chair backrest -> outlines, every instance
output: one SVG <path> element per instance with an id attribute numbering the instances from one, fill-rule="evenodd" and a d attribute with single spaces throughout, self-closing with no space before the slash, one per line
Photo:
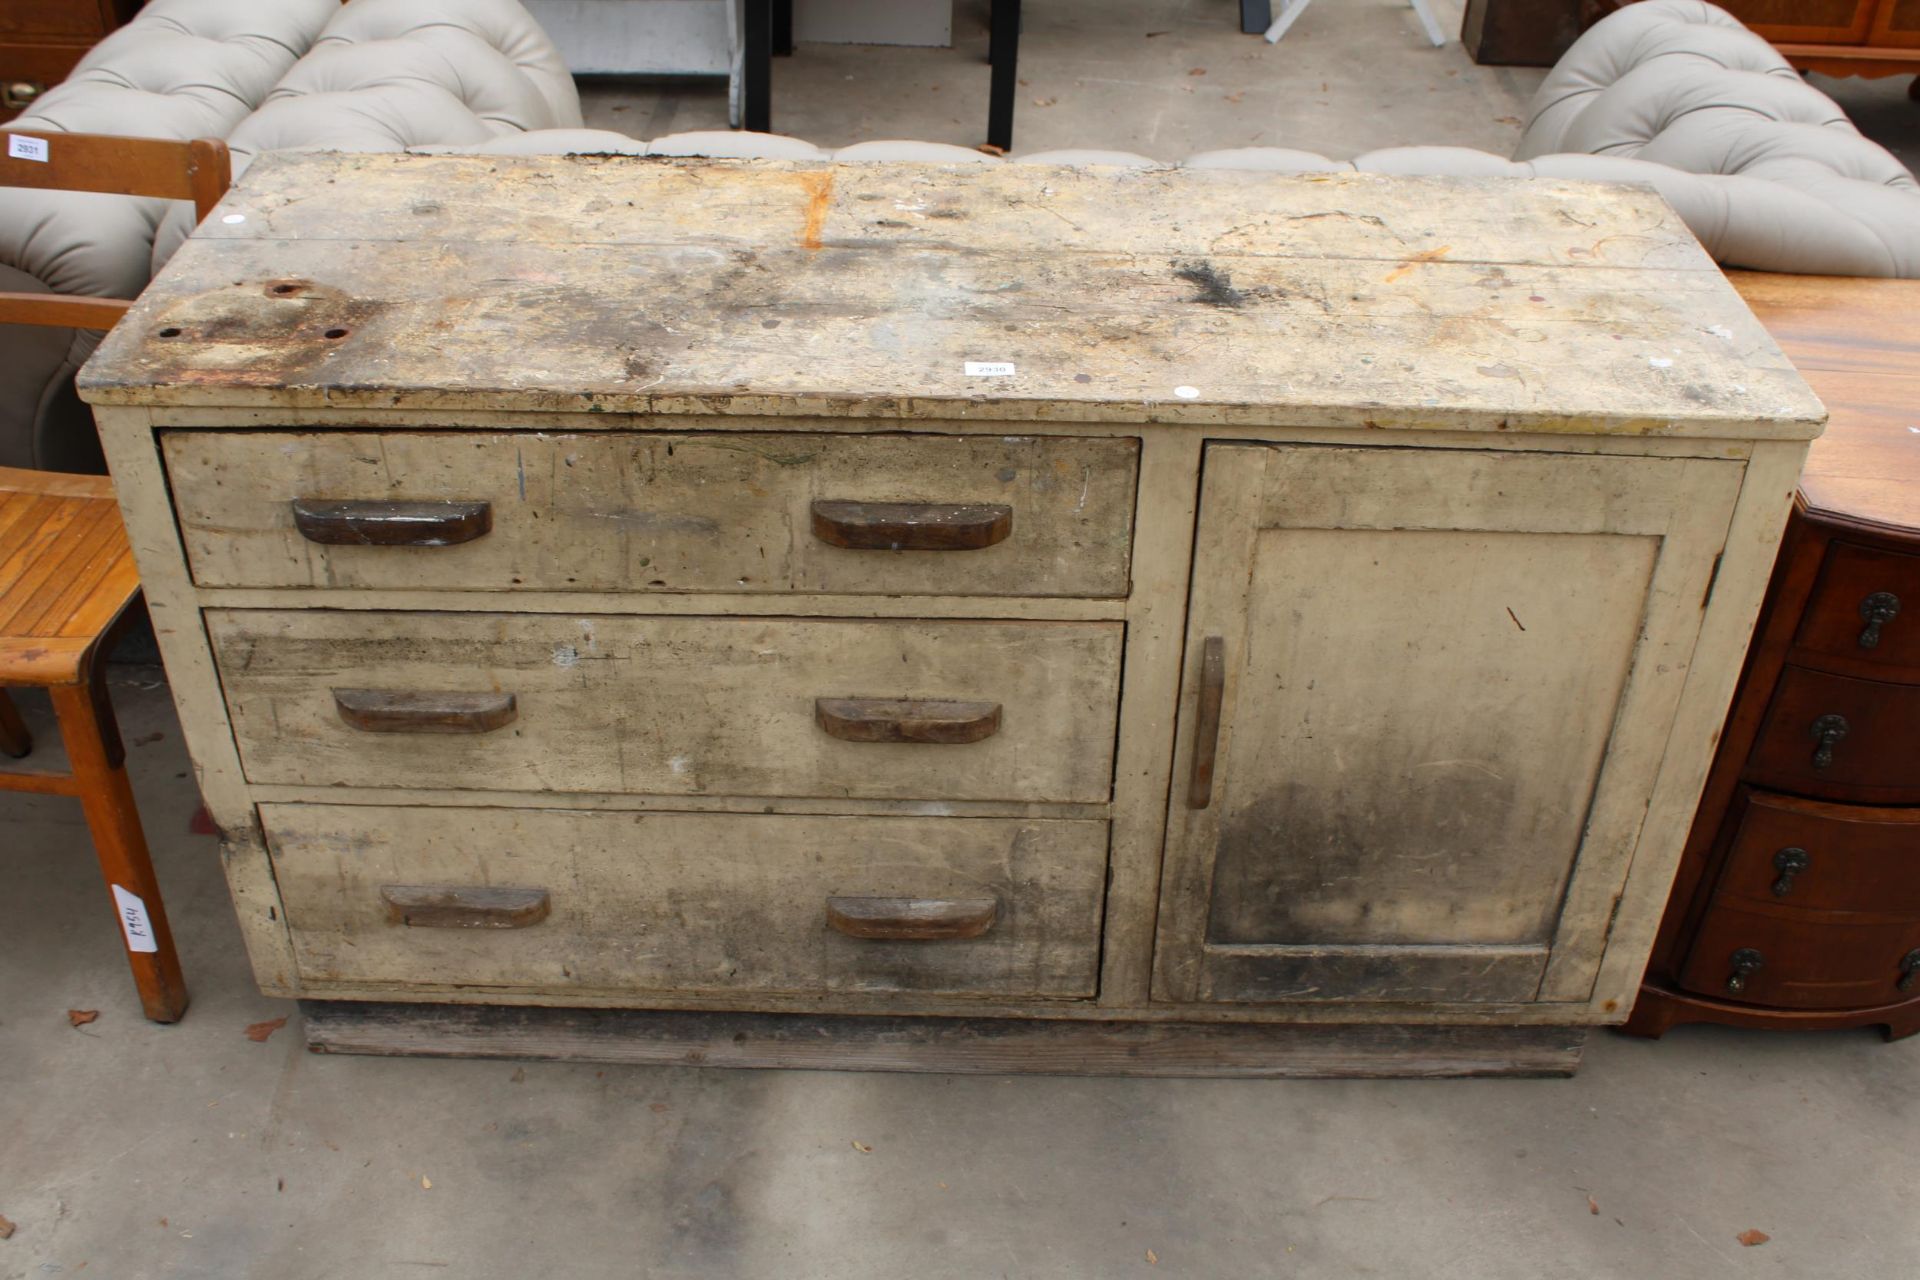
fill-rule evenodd
<path id="1" fill-rule="evenodd" d="M 225 142 L 217 139 L 173 140 L 91 134 L 0 130 L 5 152 L 0 153 L 0 186 L 62 190 L 192 200 L 198 221 L 206 217 L 231 184 L 230 156 Z M 91 329 L 111 328 L 132 303 L 127 300 L 34 293 L 0 292 L 0 322 Z"/>

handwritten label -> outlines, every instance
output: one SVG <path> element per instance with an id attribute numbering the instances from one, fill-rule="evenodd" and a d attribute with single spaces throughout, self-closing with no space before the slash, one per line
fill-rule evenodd
<path id="1" fill-rule="evenodd" d="M 45 139 L 16 134 L 9 134 L 9 158 L 41 162 L 49 162 L 49 142 Z"/>
<path id="2" fill-rule="evenodd" d="M 137 953 L 157 953 L 157 943 L 154 937 L 146 907 L 142 898 L 117 885 L 111 885 L 129 951 Z"/>
<path id="3" fill-rule="evenodd" d="M 982 362 L 968 361 L 963 363 L 965 375 L 969 377 L 1010 377 L 1016 374 L 1016 366 L 1009 362 Z"/>

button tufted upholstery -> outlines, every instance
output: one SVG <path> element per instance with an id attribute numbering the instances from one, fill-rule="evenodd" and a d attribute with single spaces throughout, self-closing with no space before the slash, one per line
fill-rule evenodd
<path id="1" fill-rule="evenodd" d="M 79 132 L 173 138 L 222 137 L 259 104 L 338 12 L 338 0 L 151 0 L 132 22 L 101 41 L 62 82 L 6 127 L 43 132 Z M 104 195 L 0 188 L 0 289 L 113 297 L 134 297 L 150 279 L 150 246 L 172 202 Z M 72 392 L 72 374 L 96 346 L 99 335 L 71 330 L 12 327 L 0 336 L 0 465 L 99 470 L 101 464 L 90 416 Z"/>

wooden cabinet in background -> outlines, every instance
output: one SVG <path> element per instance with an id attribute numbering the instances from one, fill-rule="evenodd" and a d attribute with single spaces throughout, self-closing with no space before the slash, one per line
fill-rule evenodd
<path id="1" fill-rule="evenodd" d="M 1920 282 L 1735 274 L 1736 284 L 1831 409 L 1830 429 L 1812 448 L 1755 641 L 1700 808 L 1642 993 L 1627 1030 L 1652 1036 L 1691 1020 L 1787 1028 L 1879 1026 L 1892 1038 L 1920 1032 L 1920 463 L 1920 395 L 1910 371 L 1920 352 Z"/>
<path id="2" fill-rule="evenodd" d="M 132 18 L 143 0 L 0 0 L 0 123 L 16 117 L 49 88 L 63 79 L 94 44 Z"/>
<path id="3" fill-rule="evenodd" d="M 1838 76 L 1879 76 L 1920 73 L 1920 0 L 1718 0 L 1721 6 L 1769 42 L 1798 69 Z"/>

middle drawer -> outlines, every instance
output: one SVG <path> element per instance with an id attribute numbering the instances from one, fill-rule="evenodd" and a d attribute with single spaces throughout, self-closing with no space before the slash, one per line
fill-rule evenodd
<path id="1" fill-rule="evenodd" d="M 786 619 L 378 612 L 210 610 L 205 615 L 246 775 L 267 784 L 653 794 L 1098 803 L 1110 795 L 1123 626 L 1119 623 Z"/>

